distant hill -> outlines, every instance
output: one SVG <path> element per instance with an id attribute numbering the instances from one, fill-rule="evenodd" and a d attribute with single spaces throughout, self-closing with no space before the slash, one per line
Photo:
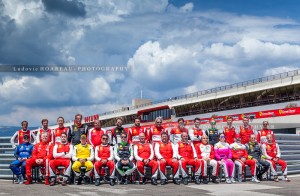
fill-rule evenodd
<path id="1" fill-rule="evenodd" d="M 6 136 L 7 138 L 7 136 L 11 137 L 17 130 L 21 129 L 21 127 L 15 126 L 0 126 L 0 137 Z M 30 127 L 27 129 L 32 130 L 33 130 L 37 128 L 38 127 Z"/>

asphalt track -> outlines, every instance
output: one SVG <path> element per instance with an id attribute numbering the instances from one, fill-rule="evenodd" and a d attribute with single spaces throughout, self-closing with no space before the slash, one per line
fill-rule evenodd
<path id="1" fill-rule="evenodd" d="M 217 185 L 210 183 L 207 185 L 195 185 L 193 182 L 186 186 L 184 185 L 175 185 L 172 183 L 162 186 L 160 185 L 154 186 L 149 183 L 145 185 L 132 184 L 124 185 L 116 185 L 112 187 L 108 184 L 102 184 L 98 187 L 91 185 L 70 185 L 63 187 L 60 184 L 52 187 L 41 184 L 22 185 L 16 184 L 12 184 L 12 180 L 0 180 L 0 195 L 21 195 L 44 196 L 48 195 L 57 196 L 72 196 L 87 195 L 91 196 L 120 195 L 141 196 L 140 195 L 172 196 L 183 195 L 187 196 L 196 195 L 202 195 L 209 196 L 213 195 L 230 196 L 238 195 L 239 196 L 253 196 L 257 195 L 262 196 L 273 196 L 277 195 L 300 196 L 300 175 L 293 176 L 290 176 L 291 182 L 285 182 L 281 181 L 277 183 L 270 181 L 265 181 L 258 184 L 256 183 L 249 182 L 233 184 L 228 184 L 222 183 Z"/>

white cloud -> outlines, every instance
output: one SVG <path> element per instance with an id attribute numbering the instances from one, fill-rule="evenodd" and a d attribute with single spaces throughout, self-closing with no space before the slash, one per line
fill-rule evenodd
<path id="1" fill-rule="evenodd" d="M 97 113 L 119 108 L 125 105 L 129 106 L 132 98 L 140 96 L 140 90 L 143 90 L 145 97 L 157 100 L 183 94 L 258 77 L 263 73 L 267 75 L 296 68 L 300 57 L 300 28 L 287 28 L 285 25 L 300 25 L 293 19 L 239 15 L 217 11 L 198 11 L 192 2 L 177 8 L 165 0 L 110 0 L 84 1 L 86 14 L 82 17 L 73 17 L 46 12 L 40 0 L 25 1 L 9 0 L 3 1 L 6 6 L 1 8 L 0 39 L 0 64 L 70 64 L 110 66 L 115 65 L 128 65 L 131 71 L 126 73 L 58 73 L 45 75 L 29 74 L 1 74 L 0 93 L 0 105 L 7 121 L 16 115 L 17 126 L 23 118 L 39 124 L 40 117 L 49 114 L 53 120 L 59 115 L 69 116 L 79 112 L 90 114 Z M 32 110 L 32 115 L 25 115 Z"/>
<path id="2" fill-rule="evenodd" d="M 186 3 L 184 6 L 180 7 L 179 11 L 180 9 L 180 13 L 181 12 L 185 13 L 190 12 L 192 11 L 194 6 L 193 3 L 189 2 L 191 3 Z"/>
<path id="3" fill-rule="evenodd" d="M 283 66 L 274 68 L 268 69 L 264 71 L 264 76 L 267 76 L 274 75 L 286 72 L 294 71 L 295 70 L 299 70 L 300 68 L 300 66 L 297 66 L 291 65 L 289 66 Z"/>

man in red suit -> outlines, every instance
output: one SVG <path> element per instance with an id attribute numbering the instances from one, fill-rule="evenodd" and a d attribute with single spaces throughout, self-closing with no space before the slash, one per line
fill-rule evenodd
<path id="1" fill-rule="evenodd" d="M 42 141 L 34 146 L 33 152 L 32 154 L 32 158 L 26 160 L 26 174 L 27 180 L 25 184 L 26 185 L 27 185 L 31 184 L 32 180 L 32 167 L 35 166 L 44 166 L 45 168 L 45 175 L 46 177 L 45 181 L 45 185 L 49 185 L 49 174 L 48 170 L 49 168 L 49 157 L 48 159 L 49 153 L 49 148 L 48 135 L 47 133 L 43 133 L 42 136 Z"/>
<path id="2" fill-rule="evenodd" d="M 227 126 L 225 126 L 223 132 L 225 136 L 226 140 L 227 143 L 230 144 L 234 143 L 234 139 L 236 135 L 237 134 L 234 126 L 232 126 L 233 118 L 230 116 L 228 116 L 227 119 Z"/>
<path id="3" fill-rule="evenodd" d="M 95 120 L 94 123 L 94 128 L 91 128 L 88 132 L 87 136 L 89 144 L 91 144 L 94 149 L 95 147 L 100 145 L 102 141 L 102 135 L 106 133 L 106 131 L 101 128 L 101 124 L 100 120 Z"/>
<path id="4" fill-rule="evenodd" d="M 140 117 L 139 119 L 138 117 L 134 119 L 134 126 L 129 128 L 128 131 L 128 142 L 134 145 L 136 145 L 140 142 L 139 138 L 139 134 L 141 133 L 145 133 L 146 134 L 144 127 L 140 126 L 141 122 L 140 121 Z M 147 143 L 147 138 L 146 141 Z"/>
<path id="5" fill-rule="evenodd" d="M 71 169 L 71 162 L 70 160 L 72 156 L 73 146 L 69 143 L 67 141 L 67 133 L 61 133 L 61 141 L 60 143 L 56 143 L 53 148 L 53 158 L 55 159 L 50 160 L 49 164 L 50 176 L 51 180 L 50 181 L 50 186 L 54 186 L 55 184 L 55 176 L 56 170 L 58 166 L 63 166 L 65 167 L 64 176 L 62 184 L 62 186 L 65 186 L 67 183 L 68 178 L 70 177 Z"/>
<path id="6" fill-rule="evenodd" d="M 62 117 L 58 117 L 57 120 L 58 127 L 57 128 L 53 130 L 54 140 L 56 142 L 60 142 L 60 138 L 61 134 L 62 133 L 64 132 L 68 134 L 69 130 L 69 128 L 65 127 L 64 124 L 64 118 Z"/>
<path id="7" fill-rule="evenodd" d="M 267 122 L 269 121 L 263 121 L 263 129 L 258 132 L 257 137 L 257 142 L 261 145 L 265 143 L 267 143 L 267 137 L 265 137 L 269 134 L 271 134 L 275 142 L 275 139 L 273 131 L 268 128 L 269 123 Z"/>
<path id="8" fill-rule="evenodd" d="M 265 157 L 267 160 L 271 165 L 271 171 L 274 177 L 274 181 L 276 182 L 280 182 L 279 181 L 276 169 L 276 165 L 280 165 L 284 178 L 284 179 L 286 182 L 290 182 L 290 179 L 287 178 L 287 165 L 286 161 L 282 160 L 281 157 L 281 153 L 278 145 L 274 140 L 272 134 L 269 134 L 265 137 L 267 138 L 267 142 L 262 145 L 262 152 Z"/>
<path id="9" fill-rule="evenodd" d="M 179 163 L 177 159 L 176 148 L 175 150 L 175 145 L 169 141 L 168 140 L 168 134 L 164 131 L 161 135 L 162 141 L 158 143 L 156 143 L 155 148 L 155 154 L 157 158 L 159 166 L 159 170 L 161 178 L 161 185 L 165 185 L 167 183 L 166 170 L 166 166 L 171 166 L 172 168 L 174 179 L 174 183 L 178 185 L 180 184 L 179 175 Z"/>
<path id="10" fill-rule="evenodd" d="M 166 131 L 162 126 L 162 121 L 163 123 L 162 117 L 157 117 L 155 121 L 155 125 L 150 128 L 147 137 L 148 135 L 148 141 L 152 143 L 154 145 L 156 143 L 160 142 L 161 140 L 161 134 L 162 132 L 166 132 Z"/>
<path id="11" fill-rule="evenodd" d="M 170 140 L 173 144 L 177 144 L 178 141 L 181 141 L 181 133 L 185 132 L 188 133 L 188 129 L 186 128 L 185 127 L 184 120 L 183 118 L 179 118 L 178 121 L 178 126 L 176 128 L 172 128 L 170 132 Z"/>
<path id="12" fill-rule="evenodd" d="M 249 143 L 250 139 L 250 135 L 255 133 L 254 132 L 253 128 L 250 124 L 249 126 L 249 119 L 248 117 L 244 117 L 243 120 L 243 124 L 244 125 L 240 126 L 240 130 L 239 134 L 241 138 L 241 142 L 242 144 L 246 144 Z"/>
<path id="13" fill-rule="evenodd" d="M 145 135 L 144 133 L 140 133 L 139 135 L 140 143 L 134 146 L 134 156 L 137 161 L 137 168 L 140 175 L 143 179 L 143 183 L 145 184 L 146 180 L 144 172 L 144 166 L 148 166 L 150 167 L 152 171 L 152 175 L 151 180 L 152 185 L 157 185 L 158 164 L 157 162 L 153 160 L 154 156 L 154 152 L 153 148 L 151 144 L 146 142 L 145 139 Z"/>
<path id="14" fill-rule="evenodd" d="M 35 143 L 39 143 L 41 141 L 41 137 L 42 133 L 46 132 L 47 134 L 48 132 L 48 137 L 49 143 L 54 143 L 54 137 L 53 132 L 52 130 L 48 128 L 48 119 L 42 119 L 41 124 L 42 122 L 42 128 L 37 132 L 36 139 L 37 142 Z"/>
<path id="15" fill-rule="evenodd" d="M 188 141 L 188 134 L 185 132 L 183 132 L 181 136 L 181 141 L 178 142 L 176 146 L 176 151 L 178 152 L 177 157 L 180 161 L 182 168 L 183 182 L 186 186 L 188 184 L 187 165 L 191 165 L 194 167 L 195 175 L 195 182 L 196 184 L 200 184 L 201 165 L 201 161 L 197 158 L 197 154 L 195 150 L 194 146 L 192 142 Z"/>
<path id="16" fill-rule="evenodd" d="M 191 127 L 189 130 L 189 135 L 190 139 L 193 143 L 195 145 L 199 143 L 201 143 L 201 137 L 203 136 L 204 132 L 200 127 L 200 118 L 195 118 L 194 121 L 194 127 Z"/>
<path id="17" fill-rule="evenodd" d="M 95 152 L 95 158 L 94 171 L 96 180 L 95 181 L 95 186 L 99 186 L 101 181 L 102 179 L 103 181 L 102 167 L 107 166 L 109 169 L 110 185 L 113 186 L 114 186 L 115 169 L 114 159 L 114 155 L 113 146 L 109 145 L 108 141 L 109 139 L 108 135 L 107 134 L 103 134 L 101 138 L 102 138 L 102 140 L 101 144 L 96 147 Z"/>

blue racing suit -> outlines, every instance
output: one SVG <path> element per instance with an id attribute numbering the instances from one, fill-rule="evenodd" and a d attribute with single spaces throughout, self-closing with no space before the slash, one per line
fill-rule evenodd
<path id="1" fill-rule="evenodd" d="M 15 148 L 14 155 L 16 158 L 16 160 L 11 163 L 9 167 L 15 175 L 19 176 L 21 173 L 24 177 L 25 173 L 25 169 L 26 159 L 30 157 L 31 157 L 33 149 L 33 145 L 29 143 L 24 143 L 20 145 L 19 145 Z M 21 165 L 21 170 L 20 168 Z"/>

